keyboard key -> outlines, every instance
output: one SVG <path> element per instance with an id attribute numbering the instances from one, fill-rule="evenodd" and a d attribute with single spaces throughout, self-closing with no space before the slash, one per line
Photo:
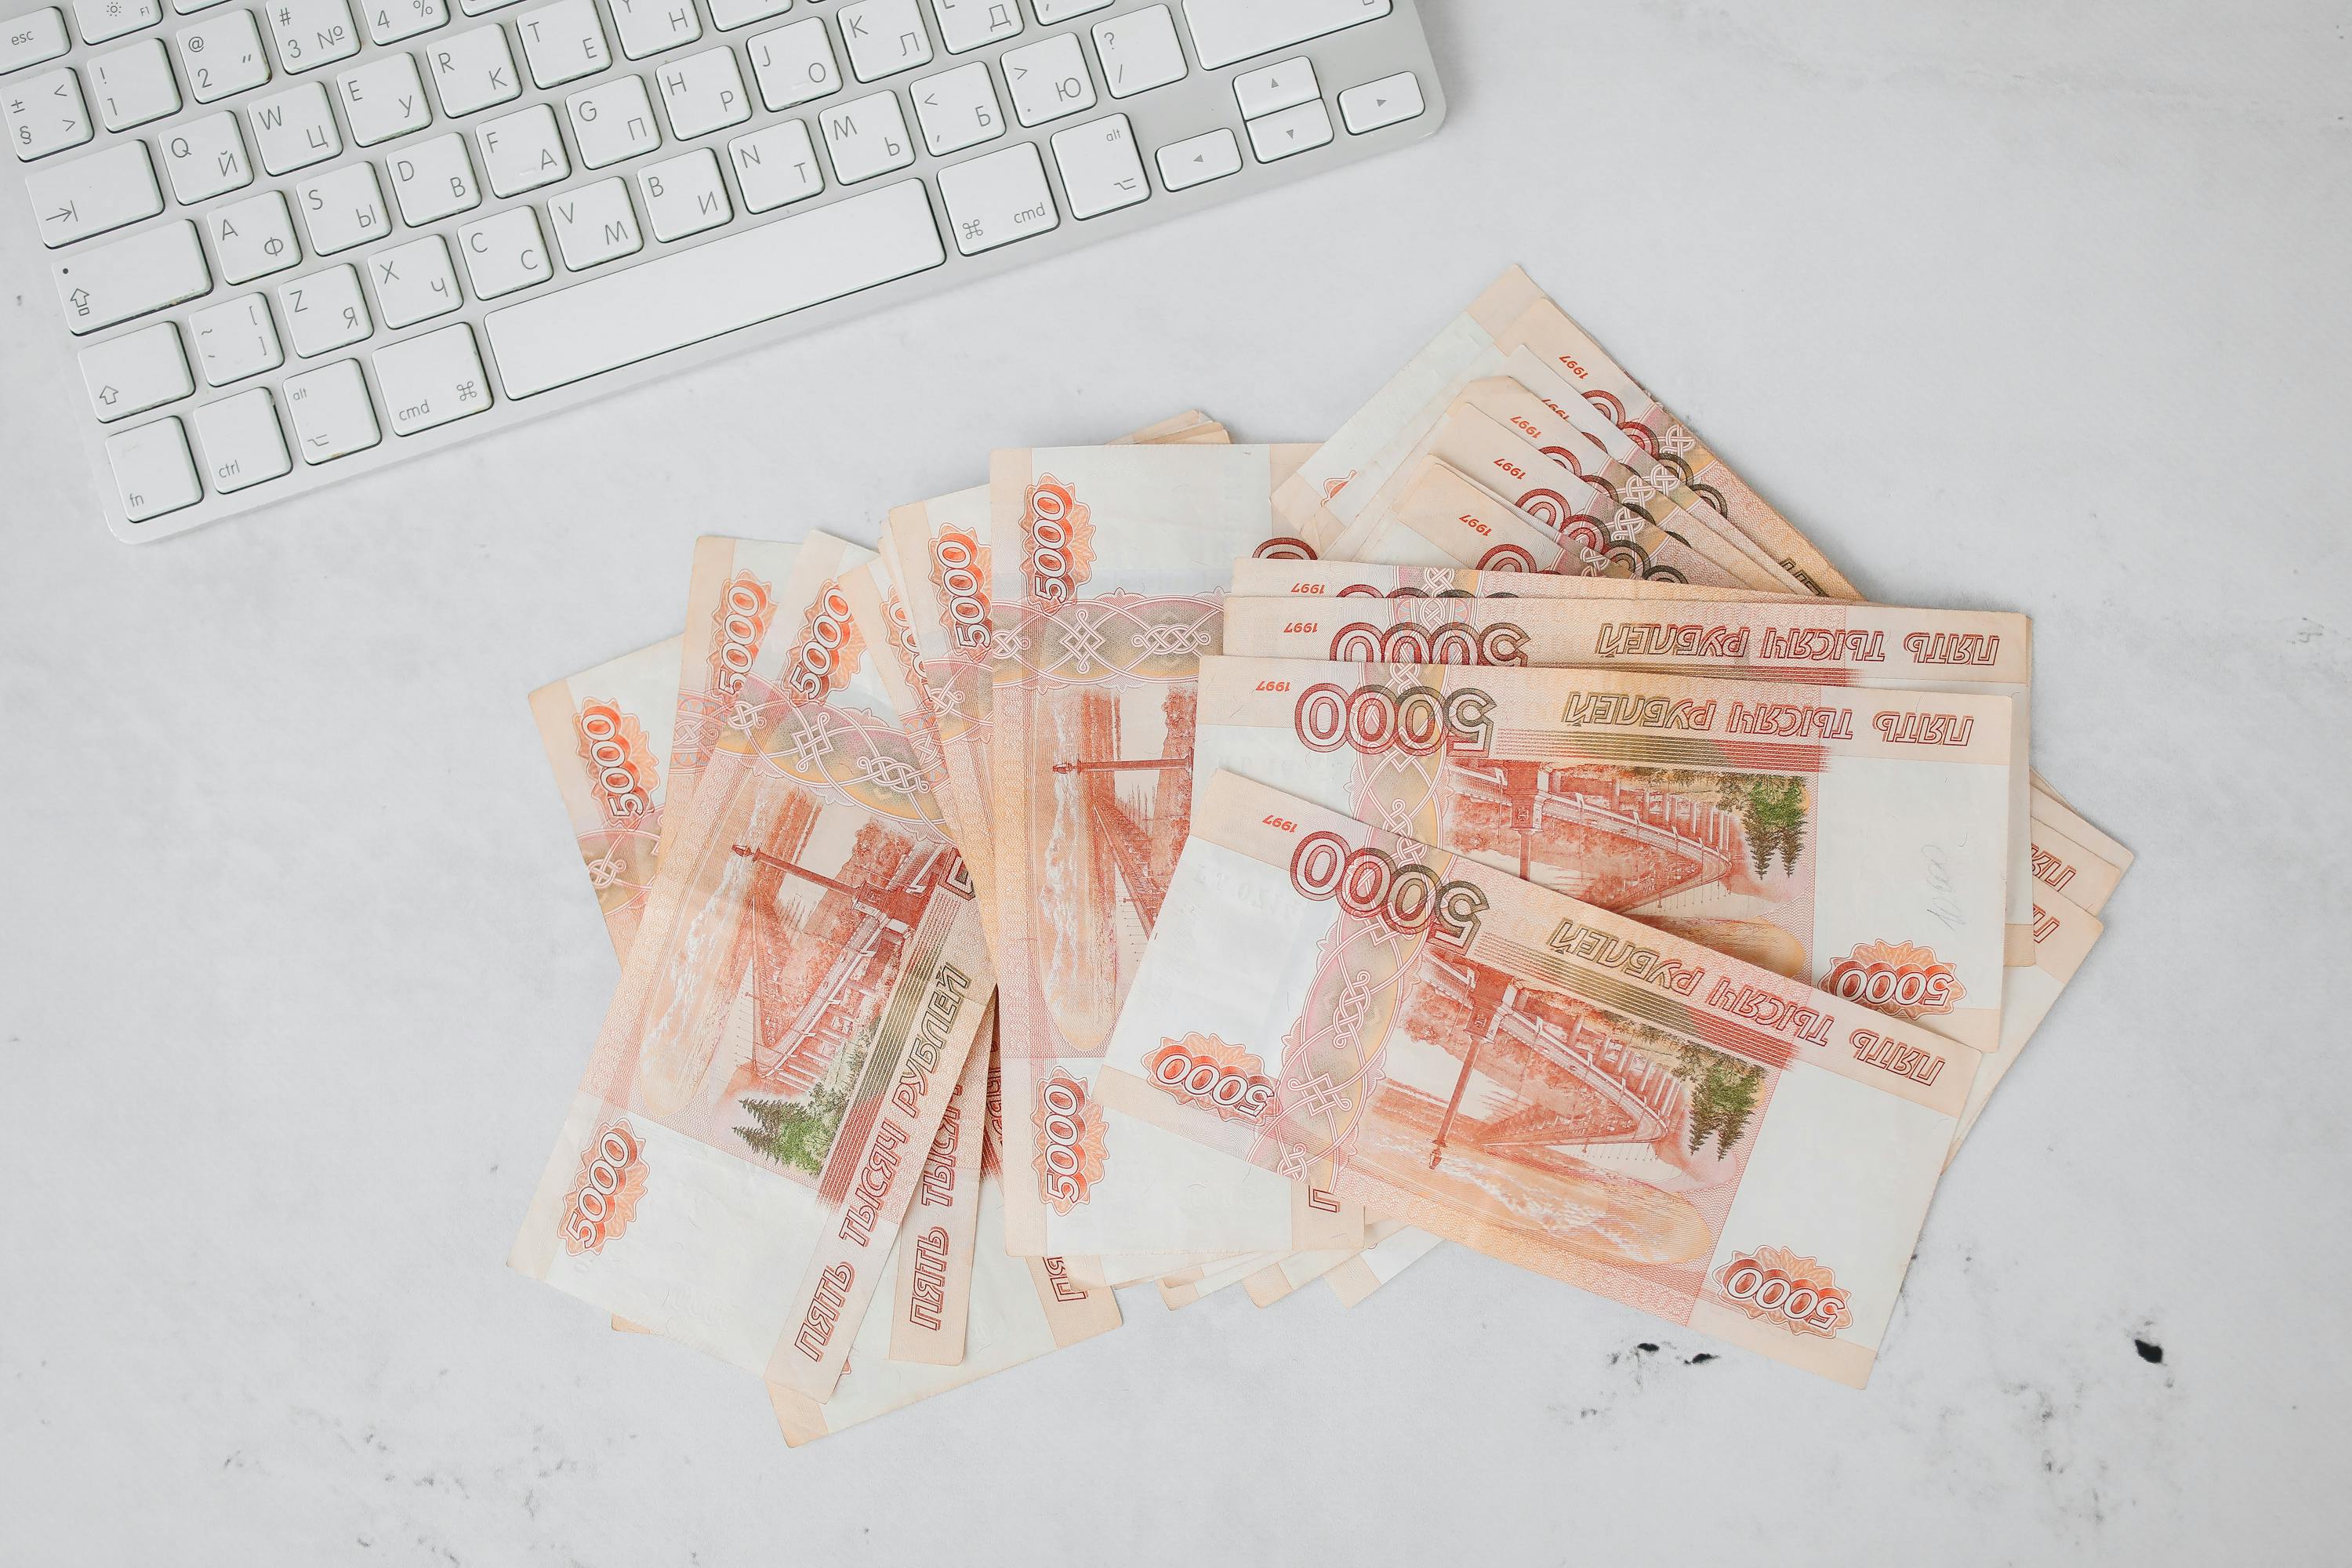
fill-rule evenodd
<path id="1" fill-rule="evenodd" d="M 399 42 L 446 25 L 450 16 L 446 0 L 362 0 L 362 15 L 371 42 L 382 46 Z"/>
<path id="2" fill-rule="evenodd" d="M 90 93 L 96 102 L 101 122 L 110 131 L 120 132 L 177 111 L 183 106 L 180 92 L 161 38 L 146 38 L 88 61 Z"/>
<path id="3" fill-rule="evenodd" d="M 445 116 L 457 117 L 515 99 L 520 92 L 520 79 L 502 28 L 494 25 L 439 40 L 429 56 L 429 66 Z"/>
<path id="4" fill-rule="evenodd" d="M 484 324 L 509 396 L 523 397 L 936 267 L 945 259 L 923 182 L 913 179 L 694 247 L 488 314 Z"/>
<path id="5" fill-rule="evenodd" d="M 640 170 L 636 175 L 650 226 L 657 241 L 673 241 L 727 223 L 733 216 L 715 153 L 706 147 Z"/>
<path id="6" fill-rule="evenodd" d="M 940 170 L 937 177 L 959 250 L 968 257 L 1058 227 L 1059 218 L 1035 144 L 1022 142 L 980 158 Z"/>
<path id="7" fill-rule="evenodd" d="M 534 83 L 544 89 L 601 71 L 612 63 L 611 52 L 593 0 L 558 0 L 518 15 L 518 30 Z"/>
<path id="8" fill-rule="evenodd" d="M 730 30 L 789 12 L 793 0 L 709 0 L 709 8 L 714 25 L 722 30 Z"/>
<path id="9" fill-rule="evenodd" d="M 427 236 L 370 256 L 365 262 L 378 301 L 380 318 L 386 329 L 396 330 L 456 310 L 464 302 L 445 241 L 438 236 Z"/>
<path id="10" fill-rule="evenodd" d="M 1200 65 L 1211 70 L 1389 16 L 1392 10 L 1391 0 L 1182 0 Z"/>
<path id="11" fill-rule="evenodd" d="M 1062 35 L 1004 54 L 1001 58 L 1021 125 L 1034 126 L 1091 108 L 1097 100 L 1076 36 Z"/>
<path id="12" fill-rule="evenodd" d="M 43 243 L 52 248 L 151 216 L 163 211 L 163 201 L 145 143 L 133 140 L 65 163 L 45 165 L 27 172 L 26 184 Z"/>
<path id="13" fill-rule="evenodd" d="M 313 80 L 302 82 L 249 104 L 247 112 L 261 164 L 271 175 L 282 175 L 339 155 L 343 150 L 342 138 L 322 83 Z"/>
<path id="14" fill-rule="evenodd" d="M 1082 220 L 1140 203 L 1151 194 L 1127 117 L 1121 113 L 1056 133 L 1051 140 L 1073 216 Z"/>
<path id="15" fill-rule="evenodd" d="M 1419 117 L 1425 110 L 1423 98 L 1416 77 L 1409 70 L 1343 91 L 1339 100 L 1344 123 L 1351 134 L 1364 134 Z"/>
<path id="16" fill-rule="evenodd" d="M 1004 133 L 1003 111 L 996 96 L 987 65 L 978 62 L 915 82 L 910 91 L 927 148 L 933 156 L 942 156 L 997 138 Z"/>
<path id="17" fill-rule="evenodd" d="M 1033 7 L 1040 25 L 1046 26 L 1108 8 L 1115 0 L 1033 0 Z"/>
<path id="18" fill-rule="evenodd" d="M 934 56 L 914 0 L 855 0 L 841 6 L 837 15 L 854 73 L 861 82 L 869 82 L 929 63 Z"/>
<path id="19" fill-rule="evenodd" d="M 1244 165 L 1238 142 L 1231 129 L 1220 129 L 1162 147 L 1156 155 L 1163 185 L 1172 193 L 1237 174 Z"/>
<path id="20" fill-rule="evenodd" d="M 139 414 L 192 393 L 194 386 L 175 326 L 167 321 L 84 349 L 78 357 L 96 419 L 103 424 Z"/>
<path id="21" fill-rule="evenodd" d="M 811 101 L 839 90 L 843 84 L 822 20 L 812 18 L 753 37 L 748 43 L 748 51 L 765 108 L 777 110 Z"/>
<path id="22" fill-rule="evenodd" d="M 819 119 L 838 182 L 845 185 L 908 165 L 915 156 L 896 95 L 887 90 L 824 111 Z"/>
<path id="23" fill-rule="evenodd" d="M 187 324 L 207 385 L 222 386 L 283 363 L 283 353 L 265 299 L 258 293 L 239 297 L 193 313 Z"/>
<path id="24" fill-rule="evenodd" d="M 583 165 L 593 170 L 655 149 L 660 142 L 643 79 L 631 75 L 607 79 L 568 98 L 567 110 Z"/>
<path id="25" fill-rule="evenodd" d="M 69 331 L 79 336 L 206 293 L 212 280 L 194 224 L 182 219 L 75 252 L 51 265 Z"/>
<path id="26" fill-rule="evenodd" d="M 177 417 L 169 417 L 107 438 L 105 447 L 125 518 L 134 523 L 184 508 L 201 499 L 202 489 L 182 424 Z"/>
<path id="27" fill-rule="evenodd" d="M 270 0 L 266 10 L 282 68 L 292 74 L 315 69 L 358 53 L 361 47 L 359 35 L 346 0 Z"/>
<path id="28" fill-rule="evenodd" d="M 697 41 L 701 36 L 701 26 L 692 0 L 610 0 L 612 13 L 620 34 L 623 55 L 631 59 L 639 59 Z"/>
<path id="29" fill-rule="evenodd" d="M 1310 58 L 1299 57 L 1234 77 L 1233 85 L 1237 102 L 1244 120 L 1276 112 L 1319 97 L 1322 92 Z"/>
<path id="30" fill-rule="evenodd" d="M 461 0 L 460 8 L 467 16 L 473 16 L 482 15 L 516 4 L 518 0 Z"/>
<path id="31" fill-rule="evenodd" d="M 479 205 L 482 199 L 462 134 L 452 132 L 406 147 L 388 161 L 395 196 L 405 224 L 419 227 Z"/>
<path id="32" fill-rule="evenodd" d="M 221 13 L 177 34 L 183 72 L 189 82 L 191 96 L 201 104 L 266 84 L 270 79 L 270 67 L 252 12 L 240 9 Z"/>
<path id="33" fill-rule="evenodd" d="M 403 50 L 381 56 L 337 76 L 337 91 L 353 143 L 363 148 L 425 128 L 432 120 L 414 56 Z"/>
<path id="34" fill-rule="evenodd" d="M 257 388 L 230 398 L 196 408 L 194 417 L 199 440 L 205 454 L 206 472 L 216 493 L 230 493 L 285 474 L 292 467 L 268 389 Z"/>
<path id="35" fill-rule="evenodd" d="M 750 119 L 751 109 L 732 49 L 724 47 L 700 52 L 662 67 L 656 73 L 656 82 L 675 138 L 687 141 Z"/>
<path id="36" fill-rule="evenodd" d="M 568 269 L 579 271 L 640 250 L 644 242 L 623 179 L 610 178 L 563 194 L 548 204 L 556 232 L 556 242 Z"/>
<path id="37" fill-rule="evenodd" d="M 373 330 L 356 269 L 346 263 L 280 285 L 278 291 L 297 357 L 310 358 L 367 339 Z"/>
<path id="38" fill-rule="evenodd" d="M 358 362 L 344 359 L 286 381 L 286 394 L 299 448 L 306 465 L 316 465 L 378 445 L 383 437 Z"/>
<path id="39" fill-rule="evenodd" d="M 793 120 L 730 140 L 728 150 L 747 212 L 764 212 L 818 194 L 824 187 L 806 122 Z"/>
<path id="40" fill-rule="evenodd" d="M 165 165 L 175 197 L 183 205 L 192 205 L 250 184 L 253 177 L 235 114 L 226 111 L 179 123 L 163 142 Z"/>
<path id="41" fill-rule="evenodd" d="M 72 0 L 78 26 L 85 44 L 98 44 L 160 22 L 163 11 L 159 0 Z"/>
<path id="42" fill-rule="evenodd" d="M 1166 5 L 1155 5 L 1095 26 L 1092 29 L 1108 90 L 1114 99 L 1123 99 L 1178 81 L 1187 75 L 1186 62 L 1172 17 Z"/>
<path id="43" fill-rule="evenodd" d="M 526 205 L 467 226 L 458 231 L 458 244 L 477 299 L 494 299 L 549 279 L 553 271 L 534 209 Z"/>
<path id="44" fill-rule="evenodd" d="M 958 54 L 1017 35 L 1022 29 L 1016 0 L 931 0 L 933 13 L 938 24 L 942 43 L 950 55 Z"/>
<path id="45" fill-rule="evenodd" d="M 205 219 L 225 283 L 239 284 L 295 267 L 302 257 L 284 195 L 273 189 L 207 213 Z"/>
<path id="46" fill-rule="evenodd" d="M 65 55 L 70 46 L 61 9 L 51 7 L 10 18 L 0 24 L 0 76 Z"/>
<path id="47" fill-rule="evenodd" d="M 470 329 L 462 322 L 381 350 L 373 356 L 377 379 L 394 435 L 406 436 L 484 412 L 491 405 L 491 396 Z"/>
<path id="48" fill-rule="evenodd" d="M 572 170 L 551 105 L 541 104 L 479 125 L 475 133 L 490 189 L 497 196 L 507 197 L 567 178 Z"/>
<path id="49" fill-rule="evenodd" d="M 1261 163 L 1271 163 L 1326 145 L 1333 140 L 1334 133 L 1328 109 L 1319 98 L 1282 111 L 1245 121 L 1255 153 Z"/>
<path id="50" fill-rule="evenodd" d="M 339 167 L 296 186 L 297 200 L 310 237 L 310 248 L 314 255 L 327 256 L 380 237 L 390 231 L 389 216 L 373 165 L 363 162 Z"/>
<path id="51" fill-rule="evenodd" d="M 94 132 L 77 76 L 70 68 L 59 68 L 16 82 L 0 100 L 0 112 L 5 112 L 9 144 L 19 161 L 29 162 L 90 140 Z"/>

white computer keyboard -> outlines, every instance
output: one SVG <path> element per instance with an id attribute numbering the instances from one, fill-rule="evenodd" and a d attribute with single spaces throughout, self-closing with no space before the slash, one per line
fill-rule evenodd
<path id="1" fill-rule="evenodd" d="M 0 268 L 24 293 L 52 292 L 79 364 L 76 403 L 109 524 L 124 539 L 149 540 L 268 504 L 645 379 L 1402 144 L 1436 129 L 1445 106 L 1412 0 L 59 0 L 0 20 L 0 114 L 22 192 L 0 223 Z"/>

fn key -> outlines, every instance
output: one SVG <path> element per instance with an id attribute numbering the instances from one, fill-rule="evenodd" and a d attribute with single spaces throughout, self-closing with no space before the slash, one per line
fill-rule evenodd
<path id="1" fill-rule="evenodd" d="M 469 326 L 458 323 L 383 349 L 373 356 L 377 381 L 391 427 L 396 436 L 411 435 L 487 410 L 493 401 Z"/>

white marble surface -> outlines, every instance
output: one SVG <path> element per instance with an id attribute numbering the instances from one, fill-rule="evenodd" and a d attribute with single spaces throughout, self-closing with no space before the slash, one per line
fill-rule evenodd
<path id="1" fill-rule="evenodd" d="M 1456 119 L 1418 151 L 537 426 L 283 511 L 135 551 L 110 540 L 87 500 L 63 346 L 44 279 L 0 279 L 0 696 L 8 829 L 0 899 L 0 1561 L 16 1564 L 1449 1561 L 1484 1548 L 1546 1564 L 1735 1553 L 1738 1562 L 2341 1562 L 2347 1518 L 2344 965 L 2352 626 L 2341 461 L 2352 395 L 2352 38 L 2340 4 L 1434 4 Z M 2023 608 L 2039 617 L 2041 765 L 2140 857 L 2097 952 L 1940 1193 L 1873 1387 L 1856 1395 L 1686 1334 L 1454 1249 L 1352 1313 L 1316 1291 L 1265 1314 L 1236 1296 L 1175 1316 L 1135 1294 L 1121 1333 L 795 1454 L 783 1449 L 759 1389 L 716 1363 L 630 1337 L 500 1264 L 614 973 L 524 711 L 528 687 L 673 630 L 694 534 L 826 527 L 867 535 L 885 504 L 971 481 L 992 444 L 1098 437 L 1195 402 L 1258 439 L 1323 434 L 1507 260 L 1517 258 L 1882 598 Z"/>

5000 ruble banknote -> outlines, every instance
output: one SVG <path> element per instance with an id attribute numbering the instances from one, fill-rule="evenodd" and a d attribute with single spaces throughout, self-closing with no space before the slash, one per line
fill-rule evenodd
<path id="1" fill-rule="evenodd" d="M 707 1351 L 814 1400 L 829 1394 L 884 1265 L 983 1013 L 992 977 L 968 883 L 849 619 L 839 580 L 871 553 L 816 534 L 799 548 L 775 614 L 794 651 L 779 672 L 776 699 L 745 730 L 725 730 L 683 815 L 667 824 L 668 842 L 615 998 L 509 1258 L 513 1266 L 654 1331 Z"/>
<path id="2" fill-rule="evenodd" d="M 1236 1159 L 1332 1188 L 1378 1212 L 1821 1374 L 1859 1386 L 1871 1369 L 1976 1068 L 1976 1053 L 1927 1030 L 1227 773 L 1207 778 L 1155 941 L 1110 1046 L 1099 1085 L 1107 1101 Z"/>
<path id="3" fill-rule="evenodd" d="M 1878 1001 L 1952 1038 L 1986 1049 L 1997 1045 L 2004 955 L 2011 699 L 1980 692 L 1875 689 L 1600 670 L 1319 663 L 1222 657 L 1202 660 L 1196 752 L 1201 778 L 1221 767 L 1500 868 L 1555 890 L 1645 920 L 1792 977 Z"/>

